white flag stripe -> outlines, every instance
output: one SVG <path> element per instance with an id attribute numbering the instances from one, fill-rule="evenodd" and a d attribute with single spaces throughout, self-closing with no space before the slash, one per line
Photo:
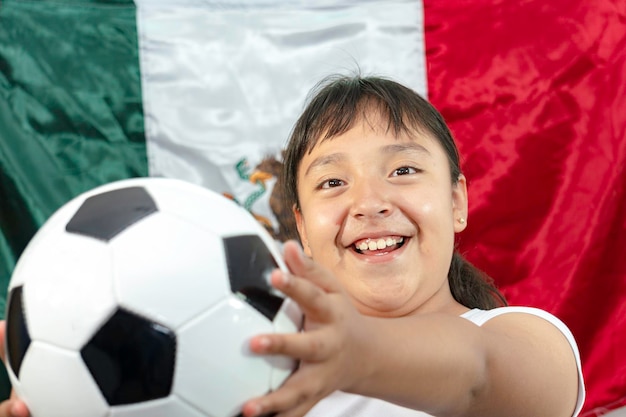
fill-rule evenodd
<path id="1" fill-rule="evenodd" d="M 355 72 L 358 68 L 362 73 L 389 76 L 426 95 L 426 77 L 423 26 L 423 10 L 421 1 L 343 1 L 325 2 L 325 7 L 297 4 L 291 1 L 253 5 L 248 2 L 185 1 L 164 3 L 147 0 L 136 0 L 147 148 L 150 175 L 185 179 L 222 192 L 230 192 L 241 202 L 254 203 L 254 211 L 272 219 L 267 200 L 273 182 L 269 180 L 264 187 L 245 179 L 268 154 L 280 160 L 280 152 L 312 86 L 327 74 Z M 245 158 L 247 167 L 242 164 L 238 165 Z"/>

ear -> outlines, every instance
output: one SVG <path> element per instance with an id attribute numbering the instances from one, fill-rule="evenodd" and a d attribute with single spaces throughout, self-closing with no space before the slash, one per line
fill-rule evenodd
<path id="1" fill-rule="evenodd" d="M 458 233 L 462 231 L 467 227 L 468 205 L 467 181 L 464 175 L 460 174 L 457 182 L 453 184 L 452 191 L 453 216 L 454 228 L 455 233 Z"/>
<path id="2" fill-rule="evenodd" d="M 292 209 L 296 223 L 297 229 L 303 248 L 303 250 L 306 256 L 311 257 L 311 251 L 308 243 L 308 239 L 306 231 L 305 222 L 303 218 L 302 214 L 299 208 L 294 204 Z"/>

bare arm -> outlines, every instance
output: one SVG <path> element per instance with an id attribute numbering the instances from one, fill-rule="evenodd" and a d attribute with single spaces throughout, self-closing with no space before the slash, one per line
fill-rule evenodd
<path id="1" fill-rule="evenodd" d="M 247 403 L 243 410 L 248 417 L 278 410 L 280 416 L 302 416 L 317 402 L 334 391 L 340 390 L 382 399 L 439 416 L 571 417 L 577 397 L 577 370 L 573 352 L 565 338 L 555 326 L 540 318 L 526 314 L 511 313 L 492 319 L 480 328 L 462 317 L 444 314 L 428 314 L 392 319 L 381 319 L 362 316 L 356 311 L 330 274 L 302 256 L 295 245 L 285 245 L 285 259 L 293 274 L 285 281 L 281 273 L 275 272 L 272 277 L 274 285 L 301 304 L 307 318 L 306 332 L 294 335 L 273 335 L 252 339 L 251 348 L 257 353 L 286 354 L 300 359 L 301 367 L 279 390 Z"/>
<path id="2" fill-rule="evenodd" d="M 576 403 L 578 386 L 577 365 L 570 345 L 558 329 L 544 319 L 528 314 L 512 313 L 493 318 L 481 328 L 460 317 L 438 314 L 409 317 L 396 320 L 392 323 L 379 319 L 373 319 L 371 331 L 379 335 L 368 345 L 379 359 L 375 361 L 373 371 L 362 383 L 350 388 L 351 392 L 380 398 L 439 416 L 494 416 L 523 417 L 538 416 L 571 417 Z"/>

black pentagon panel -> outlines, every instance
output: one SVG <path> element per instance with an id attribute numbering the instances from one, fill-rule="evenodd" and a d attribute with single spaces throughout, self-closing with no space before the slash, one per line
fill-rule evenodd
<path id="1" fill-rule="evenodd" d="M 135 186 L 105 192 L 87 198 L 66 226 L 66 231 L 91 237 L 104 241 L 108 241 L 131 225 L 151 214 L 158 211 L 156 203 L 144 188 Z"/>
<path id="2" fill-rule="evenodd" d="M 283 298 L 271 293 L 272 289 L 267 280 L 271 271 L 278 266 L 273 256 L 262 239 L 256 235 L 241 235 L 224 239 L 224 244 L 231 288 L 232 292 L 243 296 L 247 303 L 269 319 L 273 320 L 283 304 Z"/>
<path id="3" fill-rule="evenodd" d="M 112 406 L 137 403 L 166 397 L 170 394 L 173 380 L 176 350 L 176 339 L 173 331 L 161 325 L 123 309 L 118 309 L 115 313 L 98 331 L 81 351 L 81 356 L 108 403 Z"/>
<path id="4" fill-rule="evenodd" d="M 7 361 L 14 373 L 19 379 L 19 374 L 22 362 L 31 341 L 24 312 L 23 299 L 23 287 L 19 286 L 12 289 L 9 295 L 8 303 L 6 329 Z"/>

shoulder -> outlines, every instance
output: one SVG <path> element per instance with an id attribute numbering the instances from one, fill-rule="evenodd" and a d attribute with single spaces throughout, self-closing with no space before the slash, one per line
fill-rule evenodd
<path id="1" fill-rule="evenodd" d="M 571 333 L 567 326 L 558 318 L 552 314 L 544 310 L 532 307 L 516 306 L 508 306 L 506 307 L 501 307 L 489 310 L 472 309 L 461 316 L 480 326 L 494 318 L 501 316 L 515 313 L 519 315 L 523 315 L 522 318 L 530 319 L 530 317 L 535 317 L 540 318 L 554 325 L 560 330 L 564 331 L 570 337 Z"/>
<path id="2" fill-rule="evenodd" d="M 573 335 L 568 327 L 564 322 L 554 315 L 544 310 L 532 307 L 514 306 L 508 306 L 487 310 L 474 309 L 467 312 L 461 316 L 481 327 L 488 327 L 492 329 L 501 329 L 505 331 L 508 329 L 515 330 L 526 329 L 540 334 L 545 332 L 557 335 L 562 339 L 563 337 L 574 350 L 576 355 L 578 355 L 578 350 L 576 342 Z"/>

